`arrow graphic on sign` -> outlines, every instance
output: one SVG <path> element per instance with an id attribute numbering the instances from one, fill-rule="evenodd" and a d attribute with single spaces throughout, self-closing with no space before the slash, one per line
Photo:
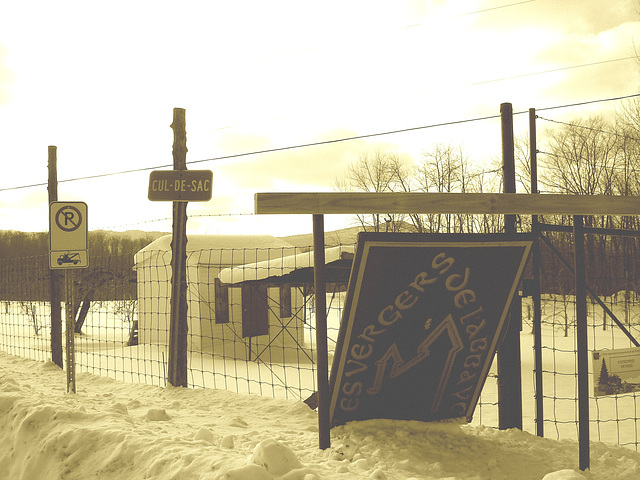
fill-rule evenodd
<path id="1" fill-rule="evenodd" d="M 432 406 L 431 411 L 434 412 L 438 410 L 441 401 L 444 394 L 445 387 L 457 353 L 463 349 L 464 345 L 457 329 L 452 315 L 450 314 L 417 346 L 417 355 L 408 361 L 404 361 L 396 343 L 392 344 L 379 360 L 375 362 L 377 368 L 374 381 L 373 386 L 367 389 L 367 393 L 371 395 L 375 395 L 381 390 L 384 379 L 384 375 L 389 361 L 393 361 L 388 378 L 392 379 L 397 378 L 421 362 L 429 356 L 430 352 L 429 348 L 443 333 L 447 332 L 452 345 L 448 353 Z"/>

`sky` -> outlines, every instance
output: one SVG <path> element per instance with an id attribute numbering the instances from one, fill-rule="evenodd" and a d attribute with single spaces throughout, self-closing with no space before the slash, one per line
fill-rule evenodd
<path id="1" fill-rule="evenodd" d="M 255 192 L 333 191 L 349 165 L 361 155 L 377 151 L 396 153 L 409 161 L 419 161 L 421 153 L 442 142 L 461 146 L 473 161 L 483 165 L 500 156 L 500 119 L 456 123 L 460 121 L 499 115 L 501 102 L 512 103 L 515 112 L 637 94 L 640 80 L 637 46 L 640 41 L 640 4 L 635 0 L 528 0 L 485 0 L 272 2 L 166 1 L 58 2 L 30 0 L 6 3 L 0 21 L 0 215 L 0 230 L 47 231 L 47 146 L 57 146 L 59 200 L 87 202 L 89 229 L 171 231 L 171 203 L 147 200 L 150 170 L 171 168 L 173 133 L 170 127 L 175 106 L 186 110 L 188 169 L 208 169 L 213 171 L 213 198 L 208 202 L 188 204 L 189 233 L 286 235 L 311 232 L 311 216 L 253 216 Z M 548 111 L 548 116 L 565 121 L 592 114 L 612 114 L 623 102 L 598 103 Z M 326 230 L 347 226 L 354 218 L 329 214 L 324 221 Z M 359 139 L 258 154 L 250 152 L 363 136 Z M 515 115 L 516 135 L 527 134 L 526 115 Z M 411 131 L 384 135 L 375 134 L 406 129 Z M 447 126 L 412 129 L 455 122 Z"/>

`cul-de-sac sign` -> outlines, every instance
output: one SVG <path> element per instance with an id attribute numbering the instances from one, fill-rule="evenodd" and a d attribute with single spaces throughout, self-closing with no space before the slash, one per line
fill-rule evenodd
<path id="1" fill-rule="evenodd" d="M 330 381 L 330 422 L 333 426 L 356 420 L 379 418 L 428 421 L 465 417 L 471 419 L 507 320 L 510 304 L 519 283 L 532 243 L 527 235 L 461 235 L 457 236 L 365 233 L 359 235 Z"/>
<path id="2" fill-rule="evenodd" d="M 197 201 L 209 201 L 212 197 L 212 170 L 172 170 L 168 171 L 158 170 L 150 172 L 148 195 L 149 200 L 156 201 L 176 201 L 180 202 Z"/>

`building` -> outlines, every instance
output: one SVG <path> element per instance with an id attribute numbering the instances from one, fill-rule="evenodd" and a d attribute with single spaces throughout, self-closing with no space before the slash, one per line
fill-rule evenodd
<path id="1" fill-rule="evenodd" d="M 313 252 L 307 247 L 296 247 L 282 239 L 264 235 L 240 236 L 212 235 L 191 235 L 187 243 L 187 294 L 188 350 L 193 351 L 204 351 L 227 358 L 274 362 L 283 362 L 294 356 L 297 361 L 306 356 L 310 362 L 313 356 L 311 345 L 314 341 L 310 320 L 313 306 Z M 133 260 L 137 276 L 138 316 L 138 343 L 167 344 L 169 338 L 171 263 L 171 234 L 156 240 L 138 252 Z M 326 248 L 327 280 L 333 291 L 346 289 L 353 253 L 353 246 Z"/>

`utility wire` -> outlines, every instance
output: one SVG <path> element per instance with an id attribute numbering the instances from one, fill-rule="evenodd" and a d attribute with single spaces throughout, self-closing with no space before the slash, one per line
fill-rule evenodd
<path id="1" fill-rule="evenodd" d="M 640 141 L 639 137 L 632 136 L 628 134 L 623 134 L 609 131 L 569 122 L 565 122 L 557 120 L 550 119 L 539 116 L 535 118 L 553 123 L 559 124 L 571 127 L 578 128 L 604 134 L 637 141 Z"/>
<path id="2" fill-rule="evenodd" d="M 597 62 L 575 65 L 540 71 L 521 74 L 494 79 L 470 83 L 464 85 L 460 85 L 461 87 L 466 86 L 473 86 L 510 80 L 551 73 L 579 68 L 599 65 L 616 62 L 629 60 L 638 58 L 634 56 L 605 60 Z"/>
<path id="3" fill-rule="evenodd" d="M 433 124 L 362 135 L 341 138 L 309 143 L 260 150 L 185 162 L 188 164 L 196 164 L 213 161 L 217 161 L 276 152 L 331 144 L 348 141 L 402 133 L 432 128 L 455 125 L 500 118 L 500 114 Z M 68 182 L 99 178 L 124 174 L 153 170 L 172 167 L 172 164 L 165 164 L 152 167 L 146 167 L 122 171 L 59 180 L 58 183 Z M 588 101 L 540 108 L 535 111 L 541 111 L 579 106 L 598 103 L 627 99 L 636 97 L 640 97 L 640 94 L 630 94 L 632 95 L 620 96 Z M 14 190 L 44 186 L 49 185 L 45 182 L 41 183 L 12 187 L 0 188 L 0 192 Z M 529 110 L 514 112 L 514 115 L 527 114 Z"/>
<path id="4" fill-rule="evenodd" d="M 636 94 L 632 94 L 624 96 L 612 97 L 603 99 L 587 101 L 568 104 L 556 106 L 540 108 L 536 108 L 536 112 L 557 109 L 588 105 L 590 104 L 621 100 L 633 98 L 640 97 L 640 93 Z M 520 113 L 525 113 L 523 112 L 517 112 Z M 634 56 L 630 58 L 635 58 Z"/>
<path id="5" fill-rule="evenodd" d="M 592 167 L 596 167 L 605 171 L 622 171 L 631 174 L 635 174 L 636 172 L 633 165 L 626 163 L 620 165 L 621 162 L 614 157 L 612 157 L 612 161 L 610 164 L 596 163 L 587 158 L 580 156 L 575 159 L 569 158 L 563 155 L 558 154 L 541 150 L 537 150 L 538 154 L 544 155 L 565 161 L 567 165 L 575 165 L 578 167 L 585 165 Z M 546 161 L 539 161 L 540 164 L 546 164 L 546 168 L 557 168 L 557 164 Z"/>
<path id="6" fill-rule="evenodd" d="M 478 14 L 500 9 L 511 7 L 534 2 L 538 0 L 524 0 L 517 2 L 488 8 L 476 11 L 456 15 L 453 17 L 460 17 Z"/>
<path id="7" fill-rule="evenodd" d="M 493 115 L 491 116 L 479 117 L 468 119 L 441 123 L 395 130 L 361 135 L 329 140 L 284 147 L 279 147 L 257 151 L 230 155 L 199 160 L 188 162 L 193 164 L 198 163 L 228 159 L 252 155 L 277 152 L 286 150 L 318 146 L 342 142 L 402 133 L 424 129 L 460 124 L 491 119 L 500 118 L 500 115 Z"/>
<path id="8" fill-rule="evenodd" d="M 229 155 L 185 162 L 188 164 L 195 164 L 212 161 L 216 161 L 276 152 L 309 147 L 325 145 L 354 140 L 401 133 L 423 129 L 454 125 L 490 119 L 500 118 L 500 115 L 487 116 L 441 123 L 395 130 L 341 138 L 322 141 L 261 150 Z M 172 167 L 172 163 L 158 166 L 94 175 L 61 180 L 57 181 L 60 183 L 99 178 L 122 174 L 153 170 L 163 168 Z M 39 186 L 46 186 L 47 182 L 16 187 L 2 188 L 0 191 L 14 190 Z"/>

